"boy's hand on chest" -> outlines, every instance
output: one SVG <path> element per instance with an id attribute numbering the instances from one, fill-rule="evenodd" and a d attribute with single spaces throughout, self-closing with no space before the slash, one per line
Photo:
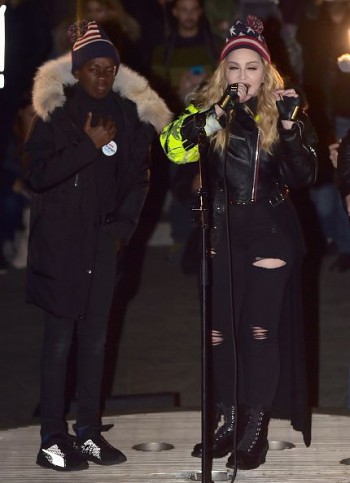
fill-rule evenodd
<path id="1" fill-rule="evenodd" d="M 90 138 L 94 144 L 97 149 L 99 149 L 110 142 L 115 137 L 117 132 L 117 128 L 114 120 L 110 117 L 104 118 L 100 118 L 96 126 L 92 126 L 92 113 L 90 112 L 87 116 L 84 126 L 84 131 Z"/>

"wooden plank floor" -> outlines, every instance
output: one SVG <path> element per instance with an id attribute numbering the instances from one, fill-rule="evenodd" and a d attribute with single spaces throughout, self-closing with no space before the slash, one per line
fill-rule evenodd
<path id="1" fill-rule="evenodd" d="M 103 423 L 111 423 L 115 425 L 105 436 L 126 454 L 129 461 L 119 466 L 103 467 L 92 464 L 88 470 L 74 473 L 62 473 L 40 468 L 35 463 L 35 458 L 38 447 L 38 426 L 33 426 L 13 429 L 0 432 L 0 483 L 44 482 L 145 483 L 171 483 L 190 481 L 201 481 L 200 476 L 201 461 L 190 456 L 192 445 L 200 439 L 200 412 L 172 412 L 166 413 L 136 414 L 105 418 Z M 350 417 L 330 415 L 316 414 L 313 418 L 313 441 L 310 448 L 305 448 L 300 434 L 292 430 L 288 422 L 273 420 L 270 425 L 269 441 L 287 441 L 294 444 L 294 448 L 281 451 L 269 451 L 266 463 L 256 470 L 238 472 L 236 482 L 276 483 L 317 482 L 350 483 L 350 466 L 340 464 L 340 460 L 350 458 Z M 175 449 L 159 452 L 142 452 L 132 449 L 134 445 L 148 442 L 165 442 L 173 445 Z M 213 471 L 218 481 L 224 481 L 226 471 L 225 466 L 226 458 L 215 460 Z"/>

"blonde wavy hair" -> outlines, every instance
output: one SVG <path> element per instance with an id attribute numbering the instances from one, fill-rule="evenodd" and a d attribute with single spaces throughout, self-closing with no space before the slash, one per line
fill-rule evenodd
<path id="1" fill-rule="evenodd" d="M 264 67 L 264 81 L 260 88 L 257 97 L 257 111 L 255 119 L 260 132 L 261 148 L 270 153 L 273 145 L 278 139 L 277 123 L 278 117 L 278 113 L 276 105 L 276 100 L 273 94 L 274 89 L 284 89 L 284 81 L 274 65 L 268 63 L 261 57 Z M 201 109 L 207 109 L 217 102 L 221 97 L 227 88 L 226 71 L 226 58 L 220 62 L 220 63 L 208 82 L 196 95 L 194 99 L 195 105 Z M 211 137 L 211 141 L 214 145 L 214 149 L 222 151 L 226 148 L 228 140 L 227 130 L 220 130 Z"/>

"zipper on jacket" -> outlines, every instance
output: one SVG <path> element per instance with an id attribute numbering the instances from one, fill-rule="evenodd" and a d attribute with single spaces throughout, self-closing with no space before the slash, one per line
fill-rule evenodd
<path id="1" fill-rule="evenodd" d="M 303 133 L 302 129 L 303 123 L 302 121 L 297 121 L 296 124 L 299 131 L 301 142 L 302 147 L 305 149 L 308 154 L 312 154 L 315 161 L 316 167 L 314 176 L 313 183 L 315 183 L 317 178 L 317 154 L 314 148 L 310 145 L 305 145 L 303 138 Z"/>
<path id="2" fill-rule="evenodd" d="M 244 137 L 238 136 L 234 134 L 230 133 L 229 136 L 232 139 L 237 140 L 246 141 L 246 138 Z"/>
<path id="3" fill-rule="evenodd" d="M 77 188 L 79 184 L 79 174 L 78 172 L 75 176 L 74 185 L 75 188 Z"/>
<path id="4" fill-rule="evenodd" d="M 251 200 L 252 202 L 256 201 L 257 193 L 258 173 L 260 157 L 260 131 L 258 130 L 256 147 L 255 158 L 254 174 L 252 190 L 251 195 Z"/>

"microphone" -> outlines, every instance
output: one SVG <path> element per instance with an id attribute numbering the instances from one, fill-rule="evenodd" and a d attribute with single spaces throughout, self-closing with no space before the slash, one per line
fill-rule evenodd
<path id="1" fill-rule="evenodd" d="M 218 105 L 223 111 L 227 112 L 232 109 L 234 103 L 238 102 L 240 98 L 239 99 L 238 90 L 238 83 L 229 84 L 222 98 L 219 100 Z M 246 91 L 248 91 L 248 87 L 246 84 L 242 84 L 246 87 Z"/>

